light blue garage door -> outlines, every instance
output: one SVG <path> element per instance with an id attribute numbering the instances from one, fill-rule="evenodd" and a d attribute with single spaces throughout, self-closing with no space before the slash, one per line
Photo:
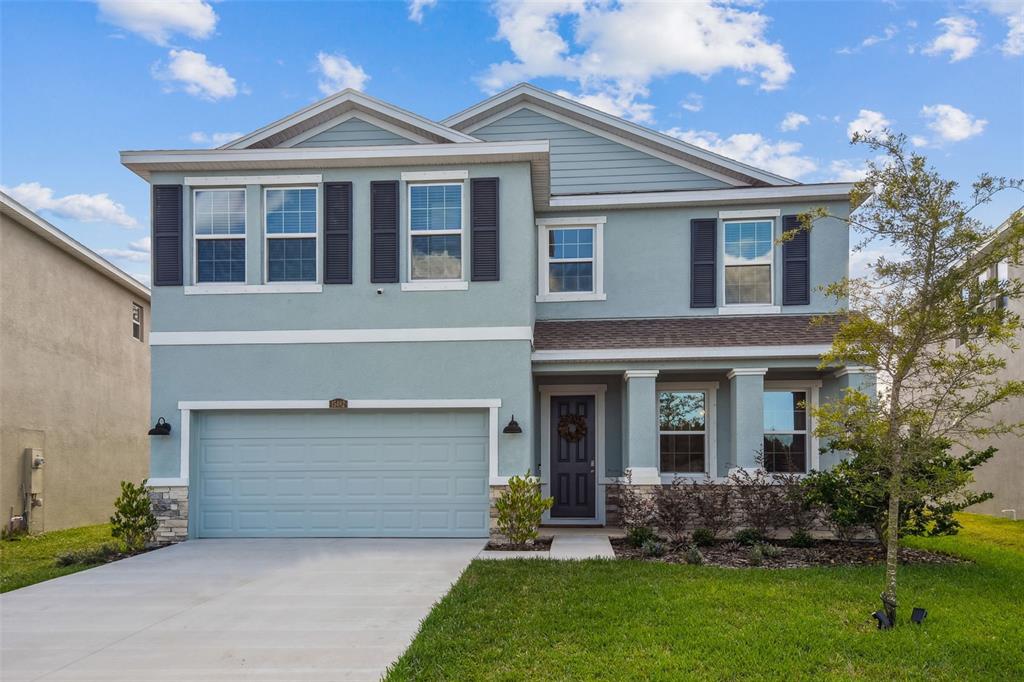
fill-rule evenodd
<path id="1" fill-rule="evenodd" d="M 484 537 L 488 531 L 488 447 L 486 411 L 352 411 L 302 412 L 232 412 L 199 414 L 196 425 L 198 436 L 191 510 L 199 537 Z"/>

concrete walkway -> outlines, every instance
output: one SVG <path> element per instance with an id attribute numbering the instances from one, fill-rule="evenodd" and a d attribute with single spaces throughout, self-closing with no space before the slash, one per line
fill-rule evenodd
<path id="1" fill-rule="evenodd" d="M 191 680 L 377 680 L 389 664 L 404 651 L 433 604 L 441 598 L 483 546 L 485 540 L 269 539 L 261 540 L 195 540 L 0 595 L 0 679 L 9 682 L 25 680 Z"/>
<path id="2" fill-rule="evenodd" d="M 615 555 L 609 539 L 610 534 L 621 535 L 620 530 L 601 527 L 590 528 L 558 527 L 543 527 L 540 535 L 554 537 L 549 551 L 481 551 L 479 555 L 480 559 L 506 559 L 521 558 L 567 560 L 576 559 L 614 559 Z"/>

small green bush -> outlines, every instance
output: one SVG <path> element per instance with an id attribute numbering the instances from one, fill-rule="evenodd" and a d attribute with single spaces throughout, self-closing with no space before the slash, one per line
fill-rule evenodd
<path id="1" fill-rule="evenodd" d="M 757 547 L 759 548 L 764 558 L 775 559 L 781 557 L 783 553 L 783 549 L 771 543 L 760 543 Z"/>
<path id="2" fill-rule="evenodd" d="M 765 556 L 761 545 L 752 545 L 748 551 L 748 560 L 751 566 L 762 566 Z"/>
<path id="3" fill-rule="evenodd" d="M 741 545 L 750 546 L 756 545 L 764 540 L 764 534 L 756 529 L 750 528 L 745 528 L 735 533 L 734 540 Z"/>
<path id="4" fill-rule="evenodd" d="M 653 529 L 647 526 L 639 526 L 630 529 L 627 533 L 627 540 L 630 545 L 636 548 L 641 548 L 646 542 L 658 539 Z"/>
<path id="5" fill-rule="evenodd" d="M 641 548 L 641 555 L 648 558 L 655 558 L 664 556 L 666 552 L 664 544 L 656 540 L 649 540 L 644 542 Z"/>
<path id="6" fill-rule="evenodd" d="M 157 521 L 153 513 L 146 479 L 137 486 L 128 481 L 121 481 L 121 494 L 114 503 L 116 513 L 110 518 L 112 536 L 122 540 L 127 551 L 131 553 L 141 551 L 153 537 L 158 526 Z"/>
<path id="7" fill-rule="evenodd" d="M 499 497 L 495 504 L 497 512 L 497 523 L 498 531 L 507 538 L 510 543 L 517 545 L 525 545 L 536 539 L 543 514 L 547 510 L 553 505 L 554 499 L 550 497 L 546 498 L 542 496 L 539 480 L 528 472 L 523 476 L 514 476 L 509 479 L 508 487 Z"/>
<path id="8" fill-rule="evenodd" d="M 111 542 L 98 547 L 77 551 L 66 552 L 57 555 L 54 562 L 57 567 L 63 567 L 79 565 L 90 565 L 104 563 L 113 559 L 120 555 L 120 548 Z"/>
<path id="9" fill-rule="evenodd" d="M 686 550 L 685 557 L 686 563 L 694 565 L 701 565 L 705 562 L 703 554 L 700 551 L 697 546 L 691 546 Z"/>
<path id="10" fill-rule="evenodd" d="M 694 544 L 698 547 L 708 547 L 713 545 L 715 540 L 715 533 L 709 529 L 703 528 L 698 528 L 693 532 L 692 539 Z"/>
<path id="11" fill-rule="evenodd" d="M 794 531 L 788 543 L 793 547 L 802 548 L 809 548 L 814 546 L 815 540 L 807 530 L 799 529 Z"/>

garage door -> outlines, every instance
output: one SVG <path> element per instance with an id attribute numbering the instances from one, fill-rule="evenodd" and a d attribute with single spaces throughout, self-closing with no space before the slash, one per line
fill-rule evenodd
<path id="1" fill-rule="evenodd" d="M 342 412 L 262 412 L 204 413 L 197 418 L 198 439 L 191 510 L 199 537 L 484 537 L 488 531 L 488 447 L 487 411 L 352 411 Z"/>

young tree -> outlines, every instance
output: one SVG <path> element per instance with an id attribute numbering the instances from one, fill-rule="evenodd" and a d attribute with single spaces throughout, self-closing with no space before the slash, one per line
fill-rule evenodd
<path id="1" fill-rule="evenodd" d="M 844 279 L 825 288 L 838 301 L 848 301 L 852 311 L 844 317 L 821 366 L 858 365 L 876 369 L 879 388 L 877 398 L 850 388 L 841 399 L 815 410 L 818 436 L 869 461 L 888 497 L 885 525 L 886 575 L 882 601 L 892 624 L 896 623 L 899 514 L 903 496 L 935 495 L 927 479 L 915 480 L 916 464 L 934 457 L 937 444 L 1020 430 L 1022 426 L 991 419 L 990 407 L 1011 397 L 1024 395 L 1024 382 L 1005 379 L 1005 362 L 995 351 L 1013 345 L 1021 320 L 1004 306 L 994 304 L 1001 297 L 1020 297 L 1023 283 L 977 277 L 1005 259 L 1020 263 L 1024 238 L 1024 213 L 1018 212 L 997 237 L 970 213 L 1005 189 L 1021 189 L 1023 181 L 982 175 L 974 184 L 968 201 L 957 199 L 958 183 L 943 178 L 920 154 L 907 152 L 906 137 L 886 133 L 853 138 L 879 156 L 869 164 L 867 176 L 855 185 L 850 201 L 859 208 L 845 221 L 860 239 L 855 249 L 878 244 L 888 253 L 872 260 L 868 278 Z M 828 214 L 818 210 L 802 216 L 802 229 L 810 229 L 816 219 Z"/>

